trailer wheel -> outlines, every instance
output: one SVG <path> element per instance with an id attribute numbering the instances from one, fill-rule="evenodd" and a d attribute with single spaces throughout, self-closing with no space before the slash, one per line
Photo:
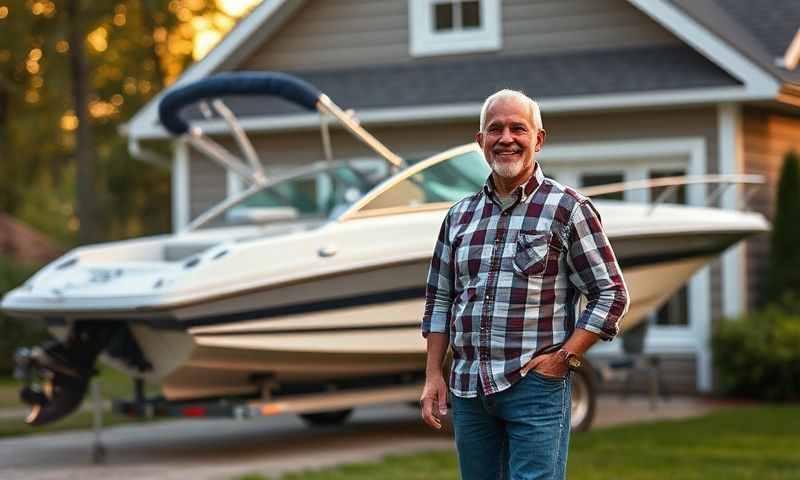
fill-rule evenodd
<path id="1" fill-rule="evenodd" d="M 596 375 L 591 366 L 584 362 L 584 366 L 574 372 L 572 379 L 571 423 L 571 427 L 572 431 L 588 431 L 591 425 L 595 413 L 596 403 Z"/>
<path id="2" fill-rule="evenodd" d="M 310 426 L 332 426 L 339 425 L 345 422 L 352 413 L 353 409 L 346 409 L 340 410 L 322 412 L 299 414 L 300 418 Z"/>

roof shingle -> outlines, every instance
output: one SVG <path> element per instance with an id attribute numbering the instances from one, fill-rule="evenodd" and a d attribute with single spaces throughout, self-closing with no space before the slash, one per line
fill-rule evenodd
<path id="1" fill-rule="evenodd" d="M 493 92 L 502 88 L 520 89 L 536 99 L 671 90 L 692 88 L 738 86 L 739 82 L 688 46 L 670 46 L 577 52 L 567 55 L 489 56 L 429 63 L 380 66 L 335 70 L 291 72 L 314 85 L 341 106 L 357 110 L 480 102 Z M 232 97 L 225 101 L 239 116 L 298 114 L 300 109 L 281 100 L 272 98 L 247 99 Z M 189 118 L 200 118 L 199 112 L 195 109 L 189 112 Z"/>

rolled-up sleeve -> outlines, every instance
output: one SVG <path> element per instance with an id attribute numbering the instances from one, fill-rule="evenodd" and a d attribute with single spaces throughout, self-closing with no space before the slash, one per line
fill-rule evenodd
<path id="1" fill-rule="evenodd" d="M 620 321 L 629 308 L 629 295 L 618 263 L 609 241 L 602 227 L 599 215 L 588 199 L 577 203 L 572 213 L 569 225 L 569 236 L 567 262 L 570 269 L 569 279 L 574 286 L 587 297 L 588 302 L 578 319 L 575 326 L 598 334 L 604 340 L 610 340 L 618 333 Z"/>
<path id="2" fill-rule="evenodd" d="M 450 214 L 448 213 L 441 226 L 434 250 L 427 278 L 426 289 L 426 298 L 422 324 L 422 335 L 427 338 L 429 333 L 439 333 L 448 334 L 451 316 L 451 308 L 453 299 L 454 283 L 454 276 L 452 268 L 452 250 L 449 238 Z"/>

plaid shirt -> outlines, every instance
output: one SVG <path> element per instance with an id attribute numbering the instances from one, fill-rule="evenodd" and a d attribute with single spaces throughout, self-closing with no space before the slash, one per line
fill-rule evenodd
<path id="1" fill-rule="evenodd" d="M 428 276 L 422 330 L 425 337 L 431 332 L 448 334 L 453 357 L 449 383 L 453 393 L 460 397 L 476 397 L 480 385 L 486 395 L 505 390 L 520 378 L 520 369 L 537 354 L 554 350 L 566 341 L 576 327 L 599 334 L 606 341 L 617 334 L 619 320 L 628 309 L 628 293 L 616 259 L 601 225 L 599 216 L 589 200 L 574 190 L 545 177 L 537 163 L 530 181 L 514 190 L 518 200 L 503 211 L 494 191 L 491 175 L 481 191 L 456 203 L 445 217 L 436 244 Z M 577 316 L 580 293 L 589 299 L 585 309 Z"/>

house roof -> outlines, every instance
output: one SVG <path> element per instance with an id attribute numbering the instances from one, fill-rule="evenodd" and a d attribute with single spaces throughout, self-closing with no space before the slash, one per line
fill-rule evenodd
<path id="1" fill-rule="evenodd" d="M 784 57 L 787 49 L 800 30 L 800 3 L 796 0 L 770 0 L 766 2 L 747 0 L 710 0 L 706 1 L 686 0 L 671 0 L 679 7 L 699 22 L 749 57 L 763 68 L 787 83 L 800 84 L 800 67 L 790 70 L 779 65 L 776 60 Z"/>
<path id="2" fill-rule="evenodd" d="M 25 224 L 4 213 L 0 213 L 0 255 L 10 258 L 16 262 L 28 264 L 37 264 L 52 260 L 63 252 L 49 239 L 49 238 Z"/>
<path id="3" fill-rule="evenodd" d="M 357 108 L 362 121 L 379 118 L 391 120 L 402 105 L 405 122 L 429 117 L 433 107 L 444 116 L 457 111 L 471 114 L 490 90 L 507 86 L 522 89 L 544 101 L 554 100 L 562 111 L 576 111 L 603 108 L 756 100 L 775 100 L 782 84 L 794 81 L 795 73 L 776 66 L 775 57 L 785 42 L 795 16 L 800 15 L 796 0 L 771 0 L 769 6 L 778 5 L 776 12 L 784 12 L 784 19 L 777 18 L 778 13 L 758 16 L 752 13 L 758 9 L 749 0 L 627 0 L 634 6 L 683 40 L 685 46 L 600 51 L 544 56 L 525 56 L 500 60 L 492 55 L 477 55 L 466 60 L 445 59 L 412 66 L 402 65 L 296 72 L 343 106 Z M 236 27 L 206 58 L 191 67 L 177 83 L 202 78 L 219 70 L 235 68 L 236 60 L 264 43 L 304 2 L 300 0 L 278 0 L 262 4 Z M 155 106 L 158 96 L 136 114 L 129 124 L 131 138 L 161 138 L 167 135 L 158 125 Z M 292 107 L 273 100 L 245 101 L 230 99 L 230 105 L 238 114 L 287 117 L 296 112 Z M 278 127 L 293 124 L 288 122 L 274 122 Z M 306 126 L 304 122 L 294 122 L 297 127 Z"/>
<path id="4" fill-rule="evenodd" d="M 753 34 L 766 48 L 774 56 L 782 56 L 800 27 L 800 7 L 797 0 L 770 0 L 767 4 L 750 0 L 714 0 L 719 5 L 744 26 L 750 30 Z"/>
<path id="5" fill-rule="evenodd" d="M 483 56 L 465 59 L 418 64 L 386 65 L 345 69 L 293 72 L 326 93 L 343 108 L 353 108 L 358 111 L 391 107 L 407 107 L 468 102 L 482 102 L 488 92 L 504 88 L 519 89 L 536 98 L 569 97 L 616 93 L 658 91 L 695 88 L 740 86 L 740 82 L 689 47 L 684 46 L 620 49 L 552 55 L 535 55 L 511 57 Z M 306 111 L 280 99 L 231 97 L 224 100 L 237 115 L 246 116 L 292 114 Z M 203 118 L 197 109 L 187 112 L 189 118 Z"/>

